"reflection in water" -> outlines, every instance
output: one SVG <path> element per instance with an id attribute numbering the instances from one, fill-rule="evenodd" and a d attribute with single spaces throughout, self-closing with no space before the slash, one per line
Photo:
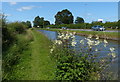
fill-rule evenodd
<path id="1" fill-rule="evenodd" d="M 120 45 L 118 49 L 118 41 L 115 41 L 107 40 L 108 42 L 108 44 L 106 48 L 102 45 L 104 44 L 102 42 L 99 46 L 95 47 L 98 48 L 98 49 L 97 53 L 95 52 L 92 53 L 100 55 L 102 57 L 103 56 L 107 56 L 108 52 L 109 54 L 110 52 L 109 48 L 112 47 L 116 48 L 115 49 L 115 52 L 117 56 L 115 60 L 114 59 L 114 63 L 113 61 L 110 66 L 112 66 L 108 69 L 107 70 L 107 71 L 111 71 L 114 72 L 113 77 L 111 78 L 118 79 L 117 76 L 118 78 L 118 50 L 120 47 Z M 56 40 L 57 38 L 57 34 L 58 36 L 57 32 L 52 31 L 40 30 L 38 31 L 40 31 L 44 34 L 51 40 Z M 75 38 L 77 43 L 76 46 L 76 50 L 79 51 L 80 51 L 81 48 L 84 48 L 85 45 L 81 45 L 80 43 L 80 39 L 81 40 L 85 38 L 85 36 L 80 36 L 76 35 Z M 101 41 L 104 39 L 100 39 Z M 93 39 L 94 41 L 94 38 Z"/>
<path id="2" fill-rule="evenodd" d="M 57 32 L 50 31 L 44 30 L 38 30 L 40 31 L 45 35 L 51 40 L 56 40 L 57 38 Z"/>

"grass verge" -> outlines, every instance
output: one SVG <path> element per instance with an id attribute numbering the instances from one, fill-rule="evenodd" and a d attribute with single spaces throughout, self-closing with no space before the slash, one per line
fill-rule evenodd
<path id="1" fill-rule="evenodd" d="M 13 60 L 12 59 L 17 57 L 15 56 L 18 56 L 17 63 L 12 66 L 9 63 L 9 65 L 11 69 L 9 70 L 3 71 L 3 80 L 52 80 L 54 79 L 54 75 L 55 65 L 54 61 L 51 60 L 49 56 L 49 46 L 51 42 L 49 41 L 47 37 L 42 34 L 41 33 L 34 30 L 31 30 L 29 29 L 26 34 L 22 34 L 17 36 L 18 38 L 17 44 L 15 44 L 6 52 L 6 56 L 4 56 L 4 61 L 2 62 L 7 61 L 7 59 Z M 8 62 L 3 63 L 5 64 L 8 64 L 9 60 Z M 12 62 L 11 62 L 12 64 L 14 63 Z M 12 54 L 14 55 L 9 55 Z"/>

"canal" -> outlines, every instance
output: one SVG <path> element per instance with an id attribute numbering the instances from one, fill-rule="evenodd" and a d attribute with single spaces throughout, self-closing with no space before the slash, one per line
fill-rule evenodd
<path id="1" fill-rule="evenodd" d="M 118 73 L 120 70 L 118 66 L 118 57 L 120 57 L 120 54 L 117 52 L 120 50 L 118 50 L 120 47 L 120 46 L 117 45 L 119 45 L 118 41 L 108 40 L 107 39 L 108 42 L 107 47 L 102 46 L 105 44 L 101 43 L 99 46 L 95 47 L 99 50 L 96 52 L 92 52 L 95 54 L 99 54 L 99 57 L 107 56 L 108 53 L 110 53 L 110 47 L 114 47 L 115 49 L 114 53 L 115 52 L 116 53 L 116 57 L 113 61 L 113 62 L 110 63 L 110 67 L 107 69 L 105 70 L 113 73 L 112 76 L 113 79 L 116 80 L 118 79 Z M 58 33 L 54 31 L 40 30 L 39 31 L 41 32 L 45 35 L 51 40 L 56 40 L 58 35 Z M 83 49 L 85 44 L 83 45 L 80 44 L 80 40 L 87 38 L 85 36 L 81 36 L 75 35 L 75 40 L 77 43 L 75 47 L 76 51 L 79 51 L 82 47 Z M 100 39 L 100 41 L 103 41 L 103 39 Z M 96 40 L 94 38 L 91 40 Z"/>

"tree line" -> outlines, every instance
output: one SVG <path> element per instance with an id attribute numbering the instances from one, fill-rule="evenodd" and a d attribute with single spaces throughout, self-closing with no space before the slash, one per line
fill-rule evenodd
<path id="1" fill-rule="evenodd" d="M 74 17 L 70 11 L 66 9 L 58 12 L 57 13 L 55 16 L 55 25 L 68 24 L 73 24 L 74 22 Z M 44 20 L 44 19 L 42 16 L 41 19 L 38 15 L 36 18 L 35 16 L 33 23 L 33 27 L 39 27 L 43 28 L 47 26 L 48 25 L 50 25 L 50 22 L 48 20 Z M 75 21 L 75 24 L 84 23 L 84 19 L 81 17 L 77 17 Z"/>
<path id="2" fill-rule="evenodd" d="M 33 22 L 33 27 L 38 27 L 43 28 L 47 27 L 56 28 L 66 27 L 76 29 L 80 28 L 83 29 L 89 29 L 93 26 L 96 25 L 100 25 L 106 28 L 116 29 L 120 29 L 120 19 L 119 21 L 111 22 L 108 21 L 104 23 L 96 21 L 92 21 L 91 23 L 85 23 L 84 19 L 81 17 L 77 17 L 74 22 L 74 17 L 71 12 L 67 9 L 65 9 L 61 11 L 58 11 L 56 15 L 54 16 L 55 18 L 55 24 L 49 24 L 51 23 L 47 20 L 46 22 L 43 17 L 40 18 L 39 16 L 35 17 L 34 21 Z"/>
<path id="3" fill-rule="evenodd" d="M 32 27 L 32 22 L 28 21 L 25 22 L 25 21 L 20 22 L 28 27 L 27 28 L 35 27 L 38 28 L 36 27 L 40 28 L 44 28 L 48 27 L 55 28 L 59 28 L 64 27 L 76 29 L 89 29 L 93 26 L 96 25 L 100 25 L 105 27 L 106 28 L 116 29 L 120 29 L 120 19 L 119 21 L 111 22 L 108 21 L 104 23 L 96 21 L 92 21 L 91 23 L 86 23 L 84 19 L 84 18 L 77 16 L 79 17 L 76 17 L 75 21 L 74 18 L 73 14 L 67 9 L 65 9 L 61 11 L 58 11 L 56 15 L 54 16 L 55 20 L 55 24 L 50 24 L 50 21 L 44 19 L 44 17 L 42 17 L 36 16 L 33 21 L 33 25 Z"/>
<path id="4" fill-rule="evenodd" d="M 58 28 L 65 27 L 75 29 L 89 29 L 93 26 L 98 25 L 100 25 L 106 28 L 106 29 L 110 28 L 111 29 L 120 29 L 120 19 L 119 21 L 111 22 L 108 21 L 104 23 L 97 21 L 93 21 L 90 23 L 86 23 L 84 19 L 84 18 L 77 16 L 79 17 L 76 17 L 75 21 L 74 18 L 73 14 L 67 9 L 65 9 L 61 11 L 58 11 L 56 15 L 54 16 L 55 18 L 55 24 L 50 24 L 50 21 L 44 19 L 44 17 L 42 17 L 36 16 L 33 21 L 33 27 L 40 28 L 47 28 L 45 27 Z M 30 28 L 32 27 L 31 22 L 29 21 L 25 21 L 27 22 L 21 22 L 26 25 Z"/>

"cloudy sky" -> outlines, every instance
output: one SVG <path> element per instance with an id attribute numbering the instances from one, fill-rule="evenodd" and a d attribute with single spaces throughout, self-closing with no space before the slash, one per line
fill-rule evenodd
<path id="1" fill-rule="evenodd" d="M 106 21 L 117 21 L 118 19 L 118 2 L 2 2 L 2 12 L 6 14 L 8 21 L 12 22 L 15 21 L 25 21 L 30 20 L 32 22 L 36 16 L 44 17 L 46 21 L 47 20 L 48 20 L 52 23 L 54 23 L 55 20 L 54 17 L 57 12 L 62 10 L 64 9 L 68 9 L 71 13 L 72 11 L 72 13 L 74 17 L 74 19 L 78 16 L 84 18 L 85 20 L 85 22 L 89 22 L 96 21 L 99 19 L 103 19 L 104 23 Z"/>

